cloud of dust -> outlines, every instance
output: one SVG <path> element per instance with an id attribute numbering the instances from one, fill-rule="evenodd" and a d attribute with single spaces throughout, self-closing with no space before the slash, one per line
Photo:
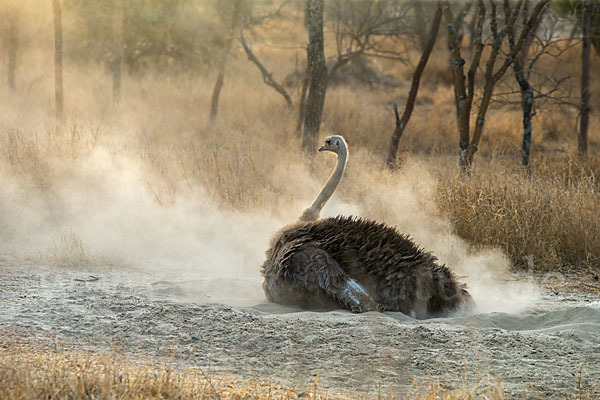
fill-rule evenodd
<path id="1" fill-rule="evenodd" d="M 169 204 L 160 206 L 140 164 L 99 147 L 82 163 L 49 192 L 43 193 L 28 190 L 15 179 L 9 179 L 7 174 L 0 175 L 0 236 L 3 240 L 0 251 L 29 257 L 38 253 L 43 261 L 71 264 L 75 267 L 103 267 L 95 264 L 110 263 L 119 268 L 136 268 L 159 279 L 174 281 L 193 281 L 208 288 L 210 281 L 218 282 L 219 287 L 209 288 L 214 301 L 240 300 L 240 296 L 251 297 L 245 301 L 263 302 L 259 271 L 270 237 L 284 222 L 261 211 L 246 213 L 222 211 L 206 194 L 202 188 L 191 189 L 176 198 Z M 62 245 L 60 238 L 72 234 L 80 241 L 87 255 L 84 260 L 76 258 L 69 260 L 69 255 L 58 260 L 51 258 Z M 240 286 L 247 286 L 243 294 L 239 294 Z M 67 253 L 74 249 L 62 249 Z"/>
<path id="2" fill-rule="evenodd" d="M 280 154 L 279 170 L 274 170 L 270 178 L 276 188 L 284 188 L 282 204 L 268 205 L 249 211 L 226 210 L 198 184 L 187 186 L 166 202 L 161 202 L 142 159 L 119 151 L 120 143 L 93 144 L 88 154 L 76 161 L 61 160 L 61 149 L 52 148 L 53 142 L 39 152 L 41 157 L 54 154 L 55 160 L 44 160 L 53 177 L 49 183 L 31 182 L 43 178 L 16 172 L 6 163 L 0 165 L 0 253 L 26 257 L 37 256 L 43 262 L 98 268 L 112 267 L 124 271 L 140 271 L 155 280 L 175 282 L 174 286 L 182 287 L 189 298 L 249 305 L 264 302 L 259 269 L 272 236 L 285 225 L 296 221 L 302 210 L 310 204 L 324 182 L 325 172 L 318 178 L 297 159 L 291 162 Z M 438 214 L 435 202 L 436 180 L 423 164 L 409 159 L 394 176 L 367 167 L 370 160 L 351 149 L 350 165 L 340 188 L 323 210 L 322 216 L 355 214 L 373 218 L 398 227 L 463 277 L 481 312 L 499 311 L 517 312 L 531 305 L 538 294 L 532 285 L 510 281 L 508 258 L 497 250 L 473 252 L 465 242 L 452 233 L 450 223 Z M 138 136 L 178 133 L 195 134 L 194 128 L 203 117 L 196 111 L 208 109 L 208 96 L 197 96 L 212 89 L 212 82 L 195 78 L 193 90 L 186 84 L 168 90 L 156 83 L 159 79 L 125 79 L 123 91 L 130 90 L 128 104 L 121 104 L 121 126 L 114 136 L 136 132 Z M 25 31 L 41 45 L 20 53 L 19 86 L 21 97 L 1 94 L 0 134 L 5 148 L 10 141 L 4 137 L 14 129 L 33 135 L 52 129 L 48 120 L 54 86 L 48 60 L 52 59 L 52 21 L 47 9 L 40 9 L 36 18 L 23 18 L 43 22 Z M 70 105 L 68 118 L 95 121 L 87 130 L 95 131 L 110 111 L 110 92 L 105 75 L 96 75 L 67 63 L 65 67 L 66 103 Z M 273 112 L 272 103 L 265 100 L 277 95 L 270 92 L 258 97 L 253 89 L 246 93 L 254 100 L 245 101 L 241 94 L 233 90 L 223 94 L 223 115 L 239 115 L 238 125 L 254 127 L 248 136 L 267 131 L 267 141 L 273 141 L 276 119 L 255 118 Z M 237 88 L 263 84 L 260 80 L 231 76 L 229 82 L 239 79 Z M 246 103 L 241 114 L 234 100 L 239 98 Z M 250 159 L 249 167 L 266 169 L 262 164 L 253 165 Z M 331 156 L 326 162 L 333 168 Z M 40 146 L 34 138 L 32 147 Z M 31 6 L 28 12 L 40 8 Z"/>
<path id="3" fill-rule="evenodd" d="M 435 199 L 437 183 L 426 162 L 408 158 L 398 173 L 382 182 L 377 180 L 362 178 L 372 199 L 376 199 L 375 209 L 369 205 L 363 206 L 363 212 L 369 215 L 377 213 L 377 209 L 384 208 L 387 216 L 385 222 L 398 228 L 400 232 L 408 234 L 421 246 L 435 255 L 441 263 L 450 267 L 462 281 L 467 283 L 469 291 L 477 304 L 477 311 L 485 313 L 494 312 L 518 313 L 532 306 L 540 296 L 539 289 L 531 282 L 517 280 L 508 272 L 511 266 L 509 258 L 500 250 L 491 248 L 479 251 L 475 251 L 462 239 L 452 232 L 452 227 L 449 221 L 440 215 Z"/>
<path id="4" fill-rule="evenodd" d="M 289 188 L 305 187 L 305 194 L 285 211 L 275 214 L 263 209 L 243 212 L 225 211 L 198 186 L 183 191 L 167 204 L 160 204 L 140 162 L 98 145 L 92 152 L 49 191 L 44 193 L 28 190 L 24 184 L 7 173 L 0 175 L 2 253 L 40 254 L 42 259 L 50 262 L 99 267 L 109 263 L 120 269 L 138 270 L 157 281 L 171 282 L 179 289 L 184 288 L 187 299 L 250 305 L 264 302 L 259 269 L 272 236 L 284 225 L 294 222 L 304 207 L 308 206 L 322 184 L 301 165 L 289 165 L 282 169 L 279 179 L 295 180 L 302 185 L 290 184 Z M 341 214 L 361 215 L 374 218 L 396 226 L 454 270 L 468 285 L 480 312 L 518 312 L 532 305 L 538 295 L 534 285 L 510 279 L 508 258 L 498 250 L 472 251 L 464 241 L 452 233 L 450 223 L 442 218 L 437 211 L 435 201 L 436 180 L 423 163 L 408 159 L 399 173 L 393 175 L 361 171 L 352 164 L 340 189 L 352 195 L 353 185 L 358 183 L 367 194 L 361 204 L 345 200 L 341 192 L 335 194 L 322 212 L 323 217 Z M 70 233 L 77 236 L 87 255 L 86 260 L 51 259 L 61 245 L 60 238 Z M 293 177 L 285 171 L 293 170 Z"/>

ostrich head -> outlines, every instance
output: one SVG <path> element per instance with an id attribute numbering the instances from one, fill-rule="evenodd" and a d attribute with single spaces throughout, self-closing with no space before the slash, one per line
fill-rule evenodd
<path id="1" fill-rule="evenodd" d="M 331 136 L 327 137 L 322 146 L 319 148 L 318 152 L 325 151 L 330 151 L 335 153 L 339 155 L 339 150 L 347 147 L 345 142 L 342 136 L 336 135 Z"/>

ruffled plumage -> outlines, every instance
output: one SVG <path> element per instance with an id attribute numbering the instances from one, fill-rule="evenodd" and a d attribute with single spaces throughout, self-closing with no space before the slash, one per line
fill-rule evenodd
<path id="1" fill-rule="evenodd" d="M 262 273 L 265 279 L 263 285 L 267 298 L 273 302 L 310 308 L 317 307 L 328 307 L 336 304 L 355 312 L 375 310 L 386 311 L 399 311 L 417 318 L 424 318 L 446 315 L 460 310 L 473 303 L 464 283 L 458 282 L 452 271 L 443 265 L 439 265 L 435 256 L 419 247 L 407 236 L 400 233 L 394 228 L 378 222 L 356 217 L 339 216 L 311 222 L 301 222 L 284 228 L 274 239 L 266 254 L 267 258 L 262 267 Z"/>

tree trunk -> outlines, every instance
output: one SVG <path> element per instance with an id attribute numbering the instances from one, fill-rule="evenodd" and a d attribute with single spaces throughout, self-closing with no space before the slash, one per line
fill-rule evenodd
<path id="1" fill-rule="evenodd" d="M 240 42 L 248 58 L 248 60 L 255 64 L 261 73 L 263 80 L 265 84 L 271 87 L 279 93 L 284 99 L 289 109 L 293 108 L 292 107 L 292 101 L 290 96 L 286 89 L 273 78 L 271 73 L 267 69 L 260 61 L 255 55 L 250 47 L 246 41 L 242 29 L 240 35 Z"/>
<path id="2" fill-rule="evenodd" d="M 64 122 L 63 103 L 63 48 L 62 25 L 61 7 L 60 0 L 53 0 L 54 38 L 55 36 L 55 55 L 54 59 L 55 69 L 55 110 L 57 123 L 60 125 Z"/>
<path id="3" fill-rule="evenodd" d="M 227 58 L 232 46 L 233 39 L 235 34 L 235 30 L 238 24 L 240 15 L 240 9 L 242 0 L 234 0 L 233 8 L 230 28 L 220 60 L 218 73 L 212 95 L 211 102 L 210 120 L 215 121 L 218 111 L 219 99 L 221 90 L 223 85 Z"/>
<path id="4" fill-rule="evenodd" d="M 421 52 L 425 51 L 427 45 L 428 35 L 422 22 L 426 19 L 426 16 L 423 8 L 424 4 L 420 1 L 414 1 L 414 8 L 416 20 L 416 29 Z"/>
<path id="5" fill-rule="evenodd" d="M 398 118 L 397 106 L 393 106 L 396 116 L 396 126 L 392 135 L 387 160 L 387 167 L 394 170 L 396 163 L 396 156 L 400 139 L 405 128 L 411 116 L 418 92 L 421 76 L 424 70 L 434 46 L 439 30 L 442 14 L 442 10 L 440 4 L 438 4 L 436 10 L 431 27 L 429 37 L 425 46 L 421 57 L 413 75 L 411 85 L 402 118 Z"/>
<path id="6" fill-rule="evenodd" d="M 123 5 L 121 0 L 113 0 L 113 19 L 112 23 L 113 57 L 112 64 L 113 86 L 113 104 L 118 105 L 121 96 L 122 76 L 123 54 Z"/>
<path id="7" fill-rule="evenodd" d="M 310 81 L 310 77 L 308 72 L 308 68 L 307 68 L 304 76 L 300 96 L 298 111 L 298 117 L 296 127 L 296 134 L 299 135 L 303 126 L 305 116 L 306 100 L 308 89 Z"/>
<path id="8" fill-rule="evenodd" d="M 16 63 L 18 47 L 18 29 L 16 20 L 13 15 L 12 18 L 10 18 L 8 30 L 8 60 L 7 77 L 7 81 L 10 91 L 14 92 L 16 88 L 16 81 L 15 77 L 16 73 Z"/>
<path id="9" fill-rule="evenodd" d="M 498 31 L 496 15 L 496 2 L 490 2 L 491 10 L 490 29 L 492 33 L 493 41 L 486 65 L 485 78 L 483 92 L 472 136 L 470 133 L 469 123 L 475 83 L 475 76 L 484 45 L 481 40 L 481 24 L 485 11 L 482 0 L 478 0 L 479 8 L 479 18 L 474 50 L 468 78 L 468 86 L 465 87 L 464 65 L 465 61 L 461 56 L 458 38 L 448 0 L 440 0 L 443 14 L 447 24 L 448 36 L 448 44 L 452 57 L 454 73 L 456 102 L 459 115 L 459 144 L 460 150 L 459 163 L 464 170 L 470 167 L 484 128 L 485 117 L 488 109 L 495 84 L 500 80 L 515 58 L 519 56 L 529 34 L 537 25 L 542 12 L 550 0 L 540 0 L 527 20 L 515 45 L 505 57 L 503 62 L 496 72 L 494 70 L 496 59 L 500 53 L 504 37 L 512 30 L 524 0 L 518 0 L 502 32 Z"/>
<path id="10" fill-rule="evenodd" d="M 513 69 L 515 78 L 519 86 L 521 94 L 521 105 L 523 116 L 523 136 L 521 148 L 522 161 L 522 165 L 528 168 L 530 165 L 530 152 L 532 137 L 532 123 L 534 100 L 534 91 L 532 86 L 525 75 L 524 66 L 537 26 L 530 31 L 528 36 L 525 40 L 520 53 L 513 61 Z M 525 0 L 522 11 L 524 27 L 529 17 L 529 0 Z M 516 25 L 508 32 L 511 51 L 513 51 L 515 46 L 515 37 Z M 507 21 L 510 14 L 508 0 L 504 0 Z M 541 16 L 538 20 L 540 22 Z"/>
<path id="11" fill-rule="evenodd" d="M 521 104 L 523 115 L 523 136 L 521 149 L 522 161 L 522 165 L 526 167 L 530 167 L 530 152 L 532 137 L 532 121 L 533 113 L 534 95 L 533 88 L 527 80 L 517 77 L 521 92 L 522 99 Z M 520 74 L 522 77 L 522 72 Z"/>
<path id="12" fill-rule="evenodd" d="M 310 82 L 308 96 L 306 101 L 304 127 L 302 146 L 305 153 L 312 154 L 316 146 L 316 139 L 319 131 L 325 99 L 327 84 L 327 70 L 324 52 L 323 23 L 323 0 L 307 0 L 306 13 L 306 18 L 309 35 L 309 39 L 307 55 L 308 63 L 308 72 Z"/>
<path id="13" fill-rule="evenodd" d="M 463 5 L 455 19 L 453 16 L 448 1 L 441 1 L 444 6 L 444 17 L 448 23 L 447 27 L 448 31 L 448 45 L 451 52 L 451 56 L 449 60 L 450 67 L 453 72 L 453 83 L 455 99 L 456 115 L 458 127 L 459 131 L 465 131 L 464 120 L 464 116 L 467 115 L 464 108 L 466 93 L 462 90 L 460 85 L 464 85 L 464 67 L 465 61 L 460 54 L 460 47 L 464 33 L 464 29 L 463 25 L 466 14 L 471 7 L 472 1 L 467 0 Z M 462 66 L 457 67 L 457 62 L 462 62 Z M 466 130 L 468 133 L 468 126 Z M 458 69 L 462 69 L 460 72 Z"/>
<path id="14" fill-rule="evenodd" d="M 494 2 L 491 3 L 491 18 L 490 25 L 494 41 L 486 64 L 484 88 L 480 105 L 470 144 L 469 144 L 466 156 L 466 164 L 460 164 L 468 168 L 472 163 L 474 154 L 478 149 L 478 145 L 484 128 L 485 118 L 491 99 L 495 85 L 503 75 L 510 64 L 505 62 L 495 74 L 494 69 L 497 57 L 500 53 L 503 38 L 512 30 L 516 21 L 519 12 L 522 6 L 523 0 L 518 0 L 514 7 L 513 11 L 506 23 L 505 28 L 499 33 L 497 27 L 496 10 L 496 6 Z M 511 51 L 510 56 L 510 62 L 519 55 L 523 42 L 523 37 L 520 37 L 517 45 Z M 523 32 L 528 28 L 524 27 Z"/>
<path id="15" fill-rule="evenodd" d="M 587 154 L 588 140 L 589 117 L 590 109 L 590 64 L 591 30 L 591 21 L 592 7 L 589 0 L 583 0 L 582 4 L 583 8 L 582 35 L 581 75 L 581 102 L 580 111 L 581 115 L 580 122 L 580 127 L 578 135 L 578 151 L 581 156 Z"/>
<path id="16" fill-rule="evenodd" d="M 461 166 L 465 165 L 466 156 L 466 152 L 469 145 L 469 116 L 467 112 L 467 93 L 465 85 L 465 80 L 464 69 L 465 61 L 462 57 L 458 37 L 458 33 L 454 21 L 448 0 L 441 0 L 440 3 L 447 26 L 448 36 L 448 45 L 451 55 L 451 63 L 453 70 L 455 101 L 457 111 L 459 135 L 460 161 Z"/>
<path id="17" fill-rule="evenodd" d="M 592 2 L 591 25 L 590 35 L 591 37 L 591 46 L 595 49 L 596 55 L 600 56 L 600 1 L 595 0 Z"/>
<path id="18" fill-rule="evenodd" d="M 483 41 L 483 26 L 486 15 L 486 9 L 483 0 L 478 0 L 477 9 L 477 15 L 472 18 L 477 19 L 476 26 L 473 31 L 473 36 L 471 39 L 473 49 L 471 63 L 467 75 L 467 99 L 465 107 L 465 113 L 468 117 L 466 122 L 467 124 L 467 131 L 470 131 L 470 118 L 475 91 L 475 80 L 477 71 L 479 67 L 484 46 Z"/>

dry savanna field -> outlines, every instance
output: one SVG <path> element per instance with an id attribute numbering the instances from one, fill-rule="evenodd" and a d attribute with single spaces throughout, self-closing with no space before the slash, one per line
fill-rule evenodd
<path id="1" fill-rule="evenodd" d="M 302 131 L 296 131 L 308 35 L 304 22 L 305 1 L 245 1 L 226 61 L 217 117 L 210 119 L 211 97 L 230 30 L 233 2 L 128 0 L 121 4 L 124 50 L 119 102 L 115 102 L 111 49 L 114 31 L 113 7 L 120 2 L 62 0 L 64 121 L 57 121 L 55 99 L 55 44 L 52 0 L 0 1 L 0 77 L 0 260 L 4 316 L 0 321 L 0 398 L 417 398 L 592 397 L 600 395 L 593 363 L 600 360 L 597 337 L 600 260 L 600 53 L 592 47 L 590 75 L 591 107 L 587 156 L 577 153 L 577 137 L 580 121 L 581 32 L 570 33 L 577 17 L 562 16 L 555 33 L 561 40 L 537 61 L 531 83 L 552 81 L 558 87 L 535 102 L 530 167 L 521 166 L 522 115 L 516 85 L 512 67 L 507 70 L 493 97 L 473 165 L 466 171 L 459 168 L 457 117 L 445 22 L 423 75 L 413 114 L 401 138 L 395 170 L 384 164 L 395 123 L 393 103 L 403 110 L 420 52 L 416 27 L 429 26 L 437 2 L 420 2 L 419 15 L 412 1 L 400 2 L 406 31 L 394 39 L 374 37 L 385 50 L 402 57 L 366 57 L 369 69 L 395 84 L 361 82 L 350 67 L 328 85 L 318 142 L 332 134 L 344 135 L 351 156 L 343 180 L 322 214 L 355 214 L 397 227 L 465 278 L 483 314 L 441 327 L 408 322 L 398 316 L 383 321 L 373 317 L 372 342 L 388 337 L 398 322 L 417 355 L 423 328 L 447 338 L 449 359 L 455 334 L 469 336 L 455 347 L 464 349 L 452 363 L 432 356 L 427 366 L 403 353 L 391 361 L 383 347 L 374 346 L 367 364 L 343 362 L 340 325 L 360 334 L 371 319 L 352 320 L 352 315 L 297 312 L 304 338 L 318 335 L 307 345 L 326 351 L 328 342 L 337 349 L 340 363 L 321 364 L 319 353 L 301 353 L 289 343 L 294 312 L 270 309 L 262 293 L 259 268 L 272 235 L 310 205 L 336 163 L 332 155 L 302 153 Z M 236 339 L 221 347 L 202 341 L 213 358 L 195 363 L 194 335 L 177 331 L 188 321 L 186 304 L 226 304 L 233 321 L 261 313 L 266 338 L 288 357 L 278 362 L 259 358 L 255 367 L 233 354 L 246 338 L 237 325 L 222 328 Z M 147 337 L 163 327 L 159 322 L 135 336 L 111 336 L 109 325 L 130 316 L 137 301 L 178 311 L 164 340 L 139 349 L 113 343 Z M 387 2 L 325 0 L 324 45 L 327 59 L 334 64 L 341 45 L 335 10 L 354 4 L 356 15 Z M 83 305 L 87 288 L 96 284 L 86 276 L 98 277 L 108 292 L 93 294 L 104 301 L 113 291 L 123 297 L 112 323 L 85 325 L 87 311 L 69 306 L 71 301 L 95 311 L 99 322 L 112 306 Z M 553 353 L 570 377 L 555 379 L 541 372 L 552 365 L 520 364 L 511 376 L 510 358 L 522 358 L 523 348 L 547 350 L 562 344 L 570 351 Z M 281 95 L 264 83 L 261 73 L 248 59 L 238 38 L 241 25 L 254 54 L 292 97 L 289 108 Z M 541 309 L 559 319 L 560 305 L 577 307 L 572 320 L 549 319 L 539 327 L 524 320 L 542 321 Z M 53 303 L 50 298 L 82 317 L 58 323 L 58 314 L 43 315 Z M 476 86 L 474 109 L 480 104 L 483 72 L 491 46 L 485 45 Z M 510 352 L 497 369 L 495 344 Z M 545 329 L 539 338 L 519 339 L 520 331 L 534 332 Z M 469 36 L 464 34 L 462 55 L 470 61 Z M 18 36 L 15 65 L 10 65 L 13 35 Z M 529 52 L 536 55 L 544 42 L 533 40 Z M 412 365 L 400 378 L 392 371 L 405 365 Z M 488 361 L 468 364 L 472 354 Z M 369 368 L 382 375 L 360 377 Z M 573 344 L 561 326 L 573 330 Z M 450 2 L 456 14 L 464 3 Z M 471 341 L 482 347 L 473 353 Z"/>

